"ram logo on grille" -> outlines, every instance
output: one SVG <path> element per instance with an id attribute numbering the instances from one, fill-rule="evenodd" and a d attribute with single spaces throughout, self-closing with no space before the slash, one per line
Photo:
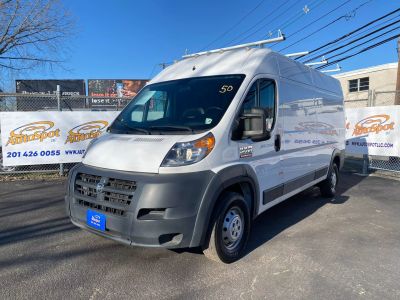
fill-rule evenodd
<path id="1" fill-rule="evenodd" d="M 96 191 L 97 195 L 101 194 L 103 191 L 106 184 L 106 180 L 105 178 L 101 178 L 99 182 L 96 185 Z"/>

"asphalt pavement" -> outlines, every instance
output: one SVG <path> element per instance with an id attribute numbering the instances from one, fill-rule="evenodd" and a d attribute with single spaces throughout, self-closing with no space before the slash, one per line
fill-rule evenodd
<path id="1" fill-rule="evenodd" d="M 365 177 L 342 173 L 339 195 L 330 201 L 320 197 L 317 189 L 309 190 L 284 202 L 269 210 L 256 220 L 247 255 L 237 263 L 226 265 L 209 261 L 198 251 L 171 251 L 164 249 L 137 248 L 125 246 L 74 227 L 65 215 L 64 206 L 65 181 L 43 181 L 0 182 L 0 299 L 216 299 L 400 299 L 400 182 L 375 176 Z"/>

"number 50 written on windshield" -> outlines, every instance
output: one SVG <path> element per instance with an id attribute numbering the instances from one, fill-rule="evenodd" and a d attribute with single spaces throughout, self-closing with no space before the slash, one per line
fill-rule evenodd
<path id="1" fill-rule="evenodd" d="M 223 93 L 229 92 L 233 90 L 233 86 L 229 85 L 223 85 L 219 91 L 219 93 L 225 94 Z"/>

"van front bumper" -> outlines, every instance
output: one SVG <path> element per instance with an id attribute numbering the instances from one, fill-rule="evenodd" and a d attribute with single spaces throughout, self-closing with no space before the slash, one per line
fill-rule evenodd
<path id="1" fill-rule="evenodd" d="M 79 164 L 70 171 L 67 194 L 65 198 L 67 213 L 75 225 L 100 235 L 128 245 L 137 246 L 176 248 L 200 246 L 192 243 L 193 234 L 203 234 L 194 232 L 201 202 L 211 182 L 216 175 L 211 171 L 205 171 L 193 173 L 177 174 L 150 174 L 118 171 L 105 169 Z M 106 216 L 106 222 L 105 231 L 96 230 L 86 224 L 86 214 L 88 210 L 96 211 Z"/>

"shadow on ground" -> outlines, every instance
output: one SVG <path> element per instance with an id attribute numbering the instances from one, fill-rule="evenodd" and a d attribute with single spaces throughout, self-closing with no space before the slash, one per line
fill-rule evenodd
<path id="1" fill-rule="evenodd" d="M 332 199 L 322 197 L 318 187 L 314 187 L 304 191 L 269 209 L 254 220 L 251 237 L 250 236 L 246 254 L 250 253 L 262 245 L 270 240 L 283 231 L 310 216 L 315 212 L 328 203 L 341 205 L 346 202 L 349 197 L 344 195 L 345 192 L 362 181 L 365 177 L 359 176 L 355 176 L 349 173 L 341 173 L 341 181 L 338 187 L 337 195 Z"/>
<path id="2" fill-rule="evenodd" d="M 314 187 L 306 190 L 298 194 L 269 209 L 254 220 L 252 227 L 252 232 L 250 237 L 245 255 L 247 255 L 273 238 L 288 228 L 307 218 L 326 204 L 342 204 L 346 202 L 349 197 L 344 195 L 345 192 L 362 181 L 366 177 L 359 176 L 346 172 L 341 172 L 341 181 L 338 188 L 337 195 L 332 199 L 325 198 L 321 197 L 319 187 Z M 179 253 L 188 252 L 195 254 L 202 254 L 201 249 L 196 248 L 192 249 L 176 249 L 172 251 Z"/>
<path id="3" fill-rule="evenodd" d="M 11 191 L 0 193 L 1 197 L 6 199 L 0 203 L 0 221 L 18 216 L 23 218 L 24 215 L 31 215 L 32 222 L 19 226 L 7 226 L 7 228 L 0 231 L 0 246 L 21 241 L 42 238 L 77 229 L 76 227 L 72 225 L 67 217 L 59 217 L 55 218 L 48 213 L 48 209 L 55 208 L 59 210 L 63 209 L 63 199 L 60 199 L 60 192 L 58 188 L 58 199 L 53 199 L 51 193 L 47 193 L 46 197 L 35 197 L 36 193 L 42 194 L 44 187 L 38 186 L 36 187 L 27 187 L 17 191 L 18 196 L 25 193 L 25 197 L 19 197 L 18 201 L 14 201 L 15 197 Z M 286 229 L 307 218 L 327 203 L 335 204 L 339 205 L 347 201 L 348 196 L 343 195 L 346 191 L 360 182 L 365 177 L 359 176 L 355 176 L 348 173 L 342 173 L 341 180 L 338 191 L 338 195 L 333 199 L 327 199 L 320 196 L 319 189 L 316 187 L 309 189 L 285 201 L 266 211 L 254 221 L 251 235 L 246 254 L 250 253 Z M 201 249 L 179 249 L 173 251 L 177 253 L 188 252 L 195 254 L 201 254 Z M 63 215 L 58 212 L 57 216 Z"/>

